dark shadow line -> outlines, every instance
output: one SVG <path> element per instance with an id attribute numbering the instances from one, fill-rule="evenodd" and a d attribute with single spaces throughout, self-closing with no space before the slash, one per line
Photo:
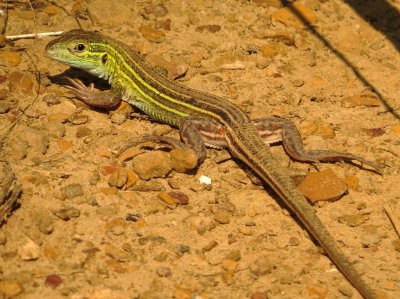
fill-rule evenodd
<path id="1" fill-rule="evenodd" d="M 342 0 L 346 3 L 353 8 L 354 11 L 362 18 L 378 31 L 379 31 L 389 39 L 399 52 L 400 50 L 400 40 L 399 36 L 400 32 L 400 13 L 397 8 L 392 5 L 386 0 L 362 0 L 364 1 L 356 0 Z"/>
<path id="2" fill-rule="evenodd" d="M 395 118 L 400 119 L 400 114 L 396 112 L 394 108 L 393 109 L 385 98 L 379 91 L 376 87 L 371 84 L 346 57 L 345 55 L 331 45 L 331 43 L 318 32 L 316 28 L 309 24 L 309 22 L 304 16 L 301 12 L 292 5 L 287 5 L 288 9 L 301 20 L 304 25 L 308 27 L 306 28 L 313 34 L 328 48 L 347 66 L 352 69 L 357 78 L 365 85 L 371 88 L 385 108 L 387 112 L 391 113 Z"/>

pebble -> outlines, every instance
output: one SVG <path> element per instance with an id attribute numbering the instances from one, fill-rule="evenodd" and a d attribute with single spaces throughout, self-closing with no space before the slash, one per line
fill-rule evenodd
<path id="1" fill-rule="evenodd" d="M 9 88 L 10 92 L 14 93 L 19 91 L 20 92 L 28 95 L 32 95 L 33 93 L 33 87 L 36 82 L 35 77 L 19 71 L 13 71 L 9 76 Z"/>
<path id="2" fill-rule="evenodd" d="M 185 185 L 185 181 L 184 183 L 183 179 L 179 178 L 171 178 L 167 180 L 170 187 L 174 189 L 178 189 L 182 188 L 183 185 Z"/>
<path id="3" fill-rule="evenodd" d="M 0 89 L 0 101 L 6 100 L 9 96 L 10 94 L 8 90 L 6 89 Z M 1 82 L 1 77 L 0 79 L 0 84 Z"/>
<path id="4" fill-rule="evenodd" d="M 11 108 L 9 103 L 6 101 L 0 101 L 0 114 L 2 114 L 7 113 L 10 109 Z"/>
<path id="5" fill-rule="evenodd" d="M 21 56 L 18 52 L 10 51 L 1 51 L 0 54 L 0 61 L 3 61 L 1 62 L 9 67 L 14 67 L 19 65 L 21 61 Z"/>
<path id="6" fill-rule="evenodd" d="M 43 100 L 49 107 L 52 106 L 60 104 L 61 102 L 60 98 L 54 94 L 48 94 L 43 97 Z"/>
<path id="7" fill-rule="evenodd" d="M 127 169 L 127 176 L 126 187 L 129 188 L 133 186 L 139 181 L 139 177 L 133 170 L 129 169 Z"/>
<path id="8" fill-rule="evenodd" d="M 108 183 L 110 187 L 115 187 L 120 189 L 127 183 L 128 177 L 128 171 L 127 169 L 122 167 L 118 167 L 116 171 L 112 172 L 108 179 Z"/>
<path id="9" fill-rule="evenodd" d="M 229 271 L 235 271 L 238 265 L 238 263 L 237 262 L 230 259 L 223 259 L 221 262 L 221 266 L 224 270 Z"/>
<path id="10" fill-rule="evenodd" d="M 335 137 L 335 133 L 331 125 L 328 123 L 321 121 L 314 121 L 310 122 L 306 121 L 301 124 L 300 129 L 299 127 L 302 138 L 305 138 L 311 135 L 317 136 L 328 139 L 332 139 Z"/>
<path id="11" fill-rule="evenodd" d="M 275 20 L 280 22 L 288 26 L 298 28 L 296 29 L 301 29 L 306 26 L 314 24 L 317 22 L 317 18 L 314 12 L 309 8 L 298 2 L 293 2 L 295 3 L 289 4 L 305 18 L 306 24 L 304 24 L 302 20 L 288 7 L 281 8 L 272 13 L 271 17 Z"/>
<path id="12" fill-rule="evenodd" d="M 263 255 L 259 257 L 251 264 L 250 265 L 250 270 L 254 275 L 258 276 L 262 276 L 271 273 L 274 267 L 273 264 L 268 256 L 264 255 Z"/>
<path id="13" fill-rule="evenodd" d="M 167 15 L 168 13 L 168 11 L 166 7 L 162 4 L 157 4 L 155 5 L 147 6 L 142 9 L 141 15 L 147 20 L 152 19 L 150 18 L 154 16 L 156 18 L 163 17 Z"/>
<path id="14" fill-rule="evenodd" d="M 62 208 L 53 210 L 53 214 L 65 221 L 67 221 L 73 218 L 76 218 L 80 216 L 80 210 L 74 207 L 68 206 Z"/>
<path id="15" fill-rule="evenodd" d="M 79 196 L 85 195 L 84 194 L 84 193 L 82 185 L 78 183 L 72 183 L 70 184 L 65 186 L 60 189 L 61 195 L 61 199 L 64 200 L 66 199 L 71 200 Z"/>
<path id="16" fill-rule="evenodd" d="M 360 225 L 367 221 L 369 218 L 369 216 L 361 214 L 355 214 L 353 215 L 344 215 L 339 217 L 338 220 L 339 222 L 347 225 L 351 227 L 355 227 Z"/>
<path id="17" fill-rule="evenodd" d="M 165 187 L 163 186 L 161 182 L 157 181 L 138 181 L 137 183 L 130 188 L 130 190 L 135 191 L 146 192 L 155 191 L 153 192 L 158 192 L 165 191 Z"/>
<path id="18" fill-rule="evenodd" d="M 172 79 L 176 79 L 182 77 L 187 72 L 189 68 L 188 64 L 181 60 L 176 62 L 172 62 L 165 59 L 160 55 L 155 54 L 151 54 L 147 56 L 146 55 L 146 59 L 160 71 L 165 76 L 167 76 Z"/>
<path id="19" fill-rule="evenodd" d="M 300 244 L 300 240 L 296 237 L 293 237 L 293 236 L 289 238 L 289 245 L 294 246 L 298 246 Z"/>
<path id="20" fill-rule="evenodd" d="M 173 167 L 175 171 L 180 172 L 186 172 L 190 170 L 192 170 L 196 168 L 198 163 L 198 158 L 196 153 L 194 150 L 187 148 L 183 149 L 175 149 L 171 150 L 170 155 Z"/>
<path id="21" fill-rule="evenodd" d="M 264 291 L 266 292 L 256 292 L 252 294 L 250 298 L 253 299 L 268 299 L 268 292 Z"/>
<path id="22" fill-rule="evenodd" d="M 337 200 L 344 195 L 347 191 L 347 186 L 332 170 L 328 169 L 320 172 L 310 172 L 298 187 L 301 193 L 313 204 L 319 201 L 333 201 Z"/>
<path id="23" fill-rule="evenodd" d="M 346 176 L 345 178 L 345 182 L 349 189 L 356 191 L 359 191 L 360 188 L 359 183 L 359 178 L 356 176 L 350 175 L 352 176 Z"/>
<path id="24" fill-rule="evenodd" d="M 239 261 L 241 258 L 241 254 L 240 250 L 234 250 L 230 252 L 226 255 L 226 257 L 224 258 L 229 259 L 235 261 Z"/>
<path id="25" fill-rule="evenodd" d="M 70 141 L 68 140 L 63 138 L 59 138 L 56 142 L 61 152 L 65 152 L 72 148 L 75 145 Z"/>
<path id="26" fill-rule="evenodd" d="M 59 7 L 55 5 L 49 5 L 45 7 L 43 11 L 50 16 L 53 16 L 58 14 L 62 14 L 63 12 L 63 10 Z"/>
<path id="27" fill-rule="evenodd" d="M 351 108 L 359 106 L 374 107 L 379 107 L 381 104 L 379 100 L 375 95 L 371 93 L 366 93 L 368 94 L 361 94 L 343 98 L 341 101 L 341 106 L 344 108 Z"/>
<path id="28" fill-rule="evenodd" d="M 45 154 L 46 154 L 49 144 L 49 138 L 47 132 L 40 130 L 32 128 L 26 128 L 24 131 L 24 138 L 29 146 L 31 147 L 31 151 L 38 153 Z"/>
<path id="29" fill-rule="evenodd" d="M 4 230 L 0 230 L 0 245 L 5 245 L 7 242 L 7 235 L 5 231 Z"/>
<path id="30" fill-rule="evenodd" d="M 17 253 L 20 257 L 22 259 L 28 261 L 32 260 L 36 260 L 39 258 L 40 254 L 40 247 L 35 242 L 30 239 L 27 239 L 27 241 L 17 249 Z"/>
<path id="31" fill-rule="evenodd" d="M 260 50 L 261 50 L 262 56 L 266 58 L 272 58 L 276 56 L 279 52 L 279 45 L 272 43 L 268 43 L 270 44 L 263 45 Z"/>
<path id="32" fill-rule="evenodd" d="M 385 130 L 381 128 L 362 128 L 362 132 L 366 135 L 373 138 L 381 136 L 385 134 Z"/>
<path id="33" fill-rule="evenodd" d="M 129 261 L 129 253 L 128 253 L 121 249 L 109 243 L 105 243 L 102 247 L 102 249 L 106 255 L 117 261 L 121 262 L 125 262 Z"/>
<path id="34" fill-rule="evenodd" d="M 184 244 L 179 244 L 177 250 L 176 249 L 176 254 L 179 256 L 181 256 L 186 253 L 190 253 L 191 250 L 189 246 Z"/>
<path id="35" fill-rule="evenodd" d="M 88 128 L 90 127 L 83 126 L 79 126 L 76 131 L 75 136 L 78 138 L 83 138 L 91 135 L 92 133 L 92 129 Z"/>
<path id="36" fill-rule="evenodd" d="M 214 220 L 219 223 L 222 224 L 226 224 L 230 223 L 230 214 L 227 210 L 219 208 L 214 212 Z"/>
<path id="37" fill-rule="evenodd" d="M 353 290 L 349 287 L 344 285 L 342 285 L 338 287 L 338 291 L 342 294 L 347 297 L 352 298 L 354 294 Z"/>
<path id="38" fill-rule="evenodd" d="M 54 139 L 60 139 L 65 136 L 66 130 L 65 126 L 62 123 L 54 121 L 49 121 L 47 126 L 47 130 L 50 137 Z"/>
<path id="39" fill-rule="evenodd" d="M 147 152 L 137 156 L 133 157 L 132 162 L 133 169 L 138 175 L 141 179 L 147 180 L 159 177 L 163 178 L 167 176 L 172 170 L 172 163 L 169 154 L 165 152 L 161 151 L 150 151 L 152 152 Z"/>
<path id="40" fill-rule="evenodd" d="M 215 25 L 215 24 L 213 25 L 202 25 L 197 27 L 196 30 L 198 32 L 202 32 L 200 33 L 206 32 L 215 33 L 221 30 L 221 26 L 219 25 Z"/>
<path id="41" fill-rule="evenodd" d="M 51 286 L 49 287 L 55 288 L 59 286 L 63 281 L 61 277 L 59 275 L 55 274 L 51 274 L 47 276 L 46 277 L 45 282 L 44 282 L 46 286 Z"/>
<path id="42" fill-rule="evenodd" d="M 156 269 L 156 271 L 157 275 L 161 277 L 168 277 L 172 275 L 171 269 L 168 267 L 161 266 Z"/>
<path id="43" fill-rule="evenodd" d="M 139 29 L 143 37 L 151 42 L 160 43 L 164 41 L 166 37 L 165 38 L 165 34 L 163 31 L 147 26 L 140 26 Z"/>
<path id="44" fill-rule="evenodd" d="M 0 297 L 3 298 L 13 298 L 24 291 L 22 287 L 18 282 L 19 281 L 6 279 L 1 279 L 0 282 Z M 4 297 L 1 296 L 4 295 Z"/>
<path id="45" fill-rule="evenodd" d="M 43 212 L 38 214 L 36 218 L 37 218 L 38 225 L 40 232 L 42 232 L 44 234 L 51 234 L 53 231 L 53 219 L 47 212 Z"/>
<path id="46" fill-rule="evenodd" d="M 82 114 L 79 112 L 80 113 L 75 113 L 71 114 L 68 118 L 68 122 L 74 125 L 79 125 L 84 124 L 88 122 L 89 118 L 87 115 Z"/>
<path id="47" fill-rule="evenodd" d="M 214 240 L 213 240 L 209 242 L 204 246 L 203 245 L 202 252 L 205 253 L 203 252 L 208 252 L 210 251 L 218 245 L 218 242 Z"/>
<path id="48" fill-rule="evenodd" d="M 105 206 L 101 206 L 96 209 L 96 213 L 99 215 L 104 216 L 110 216 L 114 215 L 118 213 L 118 209 L 113 205 L 107 205 Z"/>

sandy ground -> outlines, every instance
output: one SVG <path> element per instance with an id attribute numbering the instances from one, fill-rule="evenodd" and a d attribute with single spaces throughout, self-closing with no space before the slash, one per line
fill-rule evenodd
<path id="1" fill-rule="evenodd" d="M 253 182 L 235 161 L 228 159 L 227 151 L 209 150 L 207 160 L 192 174 L 172 172 L 163 177 L 116 187 L 110 178 L 119 167 L 109 150 L 116 149 L 128 140 L 150 132 L 177 134 L 166 126 L 146 119 L 124 107 L 116 112 L 86 108 L 51 78 L 69 68 L 45 57 L 44 48 L 51 38 L 17 40 L 0 49 L 0 127 L 6 139 L 3 152 L 22 184 L 21 204 L 0 228 L 0 298 L 361 298 L 358 294 L 279 201 L 260 185 Z M 120 1 L 95 0 L 87 1 L 46 1 L 33 1 L 34 14 L 27 2 L 11 2 L 6 35 L 65 30 L 81 27 L 88 30 L 98 30 L 130 45 L 152 61 L 162 65 L 183 84 L 227 98 L 237 103 L 253 117 L 276 116 L 290 119 L 299 127 L 307 147 L 352 152 L 380 164 L 383 176 L 347 163 L 322 163 L 320 170 L 330 169 L 350 186 L 348 192 L 337 201 L 316 204 L 315 209 L 343 250 L 368 283 L 379 292 L 380 298 L 400 298 L 400 240 L 382 207 L 390 203 L 396 215 L 400 215 L 399 179 L 400 129 L 398 114 L 400 82 L 399 67 L 399 1 L 301 1 L 296 7 L 304 13 L 313 27 L 303 25 L 286 11 L 277 0 L 233 1 Z M 297 178 L 315 170 L 314 166 L 290 160 L 279 145 L 272 149 L 276 159 Z M 188 205 L 172 204 L 159 196 L 171 191 L 188 196 Z M 212 178 L 212 188 L 205 188 L 198 182 L 201 174 Z M 129 160 L 123 168 L 132 169 Z"/>

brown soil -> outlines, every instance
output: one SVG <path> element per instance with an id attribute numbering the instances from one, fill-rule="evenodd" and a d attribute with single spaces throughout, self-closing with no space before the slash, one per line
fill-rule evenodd
<path id="1" fill-rule="evenodd" d="M 51 38 L 18 40 L 0 49 L 0 126 L 6 139 L 3 151 L 22 184 L 21 204 L 0 229 L 0 298 L 250 298 L 361 298 L 356 291 L 310 238 L 302 227 L 269 191 L 254 183 L 233 160 L 225 160 L 226 151 L 209 150 L 207 159 L 194 174 L 170 173 L 167 178 L 151 179 L 142 190 L 110 188 L 109 181 L 115 160 L 106 151 L 116 149 L 127 141 L 146 133 L 169 131 L 165 126 L 130 114 L 126 119 L 114 111 L 94 110 L 69 97 L 67 91 L 48 78 L 63 72 L 67 67 L 45 57 L 44 48 Z M 254 118 L 273 115 L 290 119 L 299 127 L 307 147 L 352 152 L 379 163 L 383 170 L 383 176 L 347 163 L 321 163 L 320 169 L 330 169 L 352 187 L 339 201 L 316 204 L 315 210 L 368 284 L 379 292 L 380 298 L 400 298 L 400 240 L 382 207 L 390 203 L 399 217 L 400 126 L 396 109 L 399 105 L 400 75 L 398 1 L 332 1 L 304 0 L 299 8 L 315 26 L 303 26 L 282 11 L 279 0 L 229 1 L 115 1 L 103 0 L 81 1 L 56 1 L 59 7 L 42 0 L 33 2 L 34 14 L 26 2 L 11 2 L 6 35 L 65 30 L 81 27 L 88 30 L 98 30 L 130 45 L 143 55 L 163 62 L 171 73 L 188 69 L 178 80 L 185 85 L 225 97 L 237 103 Z M 301 176 L 316 169 L 312 165 L 291 161 L 277 145 L 273 150 L 277 160 L 294 175 Z M 188 205 L 168 205 L 158 197 L 171 189 L 189 197 Z M 198 181 L 201 174 L 212 178 L 211 190 L 202 187 Z M 357 15 L 358 8 L 368 16 Z M 40 81 L 40 93 L 35 94 Z"/>

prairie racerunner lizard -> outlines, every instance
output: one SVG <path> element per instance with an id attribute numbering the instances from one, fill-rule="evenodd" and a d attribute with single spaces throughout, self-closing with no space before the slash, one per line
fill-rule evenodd
<path id="1" fill-rule="evenodd" d="M 100 107 L 113 107 L 123 100 L 136 107 L 154 119 L 179 128 L 183 144 L 196 151 L 200 163 L 205 159 L 205 145 L 228 149 L 232 156 L 242 161 L 273 189 L 276 193 L 295 214 L 306 228 L 325 250 L 331 259 L 344 275 L 365 298 L 371 299 L 377 297 L 375 293 L 365 282 L 341 250 L 312 208 L 291 181 L 287 172 L 274 159 L 266 143 L 282 140 L 286 151 L 297 160 L 312 162 L 334 160 L 357 160 L 379 170 L 375 164 L 353 154 L 330 151 L 304 151 L 301 140 L 297 130 L 291 122 L 275 118 L 253 121 L 239 108 L 228 100 L 180 85 L 166 77 L 156 70 L 138 54 L 125 45 L 109 37 L 104 36 L 99 33 L 77 29 L 67 32 L 47 45 L 46 52 L 49 57 L 69 65 L 86 71 L 98 77 L 108 80 L 111 85 L 112 93 L 93 93 L 93 86 L 87 87 L 78 80 L 69 79 L 71 86 L 67 86 L 80 99 L 90 105 Z M 153 139 L 174 146 L 180 146 L 166 137 L 156 137 Z"/>

